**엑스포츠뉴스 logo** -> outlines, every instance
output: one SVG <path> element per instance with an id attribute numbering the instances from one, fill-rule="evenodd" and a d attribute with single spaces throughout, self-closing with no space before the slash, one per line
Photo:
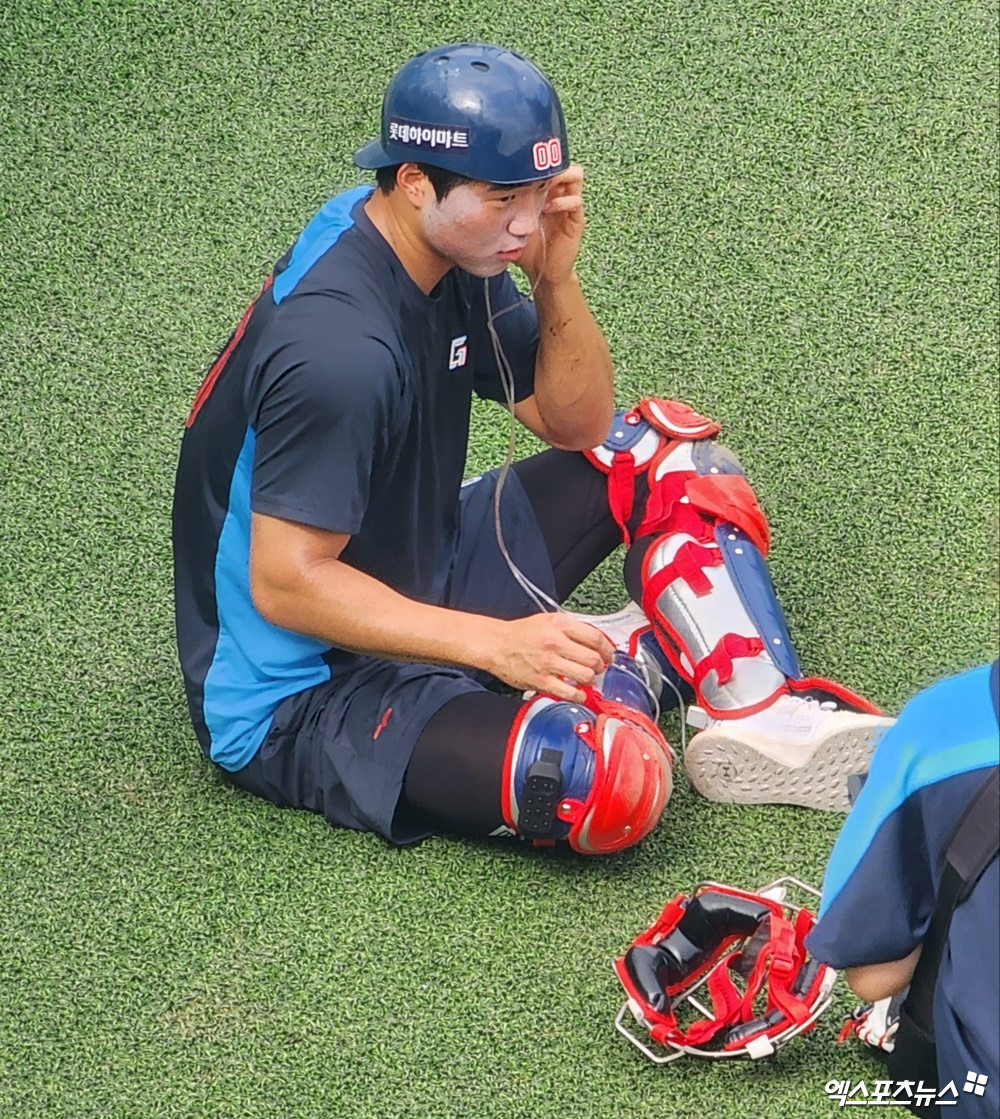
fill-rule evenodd
<path id="1" fill-rule="evenodd" d="M 979 1074 L 970 1070 L 967 1074 L 967 1080 L 964 1086 L 964 1091 L 979 1096 L 984 1096 L 986 1091 L 986 1086 L 988 1082 L 988 1075 L 984 1074 Z"/>

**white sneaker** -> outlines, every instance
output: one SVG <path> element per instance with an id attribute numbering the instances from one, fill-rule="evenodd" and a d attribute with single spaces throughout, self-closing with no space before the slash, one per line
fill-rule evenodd
<path id="1" fill-rule="evenodd" d="M 649 627 L 650 623 L 640 606 L 631 601 L 625 607 L 614 613 L 602 615 L 594 615 L 583 613 L 569 613 L 570 617 L 589 624 L 601 630 L 617 648 L 631 655 L 635 655 L 633 638 L 639 630 Z"/>
<path id="2" fill-rule="evenodd" d="M 835 702 L 785 694 L 763 711 L 741 719 L 715 720 L 699 707 L 688 708 L 688 724 L 704 728 L 689 741 L 684 758 L 685 771 L 692 786 L 706 798 L 718 802 L 753 804 L 779 803 L 846 813 L 849 809 L 848 776 L 868 772 L 871 754 L 879 737 L 896 720 L 840 709 Z"/>
<path id="3" fill-rule="evenodd" d="M 664 674 L 665 658 L 651 633 L 644 638 L 639 635 L 650 630 L 649 620 L 640 606 L 631 601 L 624 607 L 615 613 L 600 615 L 573 613 L 569 616 L 598 628 L 609 639 L 616 649 L 626 654 L 636 662 L 638 672 L 656 710 L 653 717 L 655 722 L 659 720 L 661 703 L 664 699 Z M 668 703 L 663 703 L 664 708 L 674 705 L 671 695 Z M 601 691 L 600 676 L 594 685 Z"/>

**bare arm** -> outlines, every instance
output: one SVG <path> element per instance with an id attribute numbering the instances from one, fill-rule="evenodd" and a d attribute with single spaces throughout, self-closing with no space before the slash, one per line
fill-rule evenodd
<path id="1" fill-rule="evenodd" d="M 541 340 L 536 361 L 534 395 L 517 406 L 516 413 L 521 422 L 550 445 L 571 451 L 594 447 L 606 438 L 613 416 L 613 366 L 607 343 L 588 307 L 574 268 L 585 225 L 582 195 L 583 169 L 574 165 L 552 180 L 541 218 L 541 231 L 520 261 L 534 287 Z"/>
<path id="2" fill-rule="evenodd" d="M 339 559 L 350 537 L 259 514 L 252 514 L 250 584 L 255 609 L 270 623 L 353 651 L 391 659 L 440 664 L 456 664 L 483 669 L 519 689 L 536 689 L 579 702 L 583 697 L 577 686 L 590 684 L 613 654 L 611 643 L 596 629 L 562 615 L 547 614 L 509 621 L 432 606 L 408 598 Z"/>
<path id="3" fill-rule="evenodd" d="M 905 959 L 861 966 L 846 969 L 845 978 L 852 991 L 864 1002 L 875 1002 L 899 993 L 909 985 L 921 953 L 922 945 L 918 945 Z"/>

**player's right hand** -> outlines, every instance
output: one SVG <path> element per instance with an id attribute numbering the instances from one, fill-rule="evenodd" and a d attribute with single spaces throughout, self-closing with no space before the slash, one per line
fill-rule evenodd
<path id="1" fill-rule="evenodd" d="M 579 686 L 589 686 L 610 662 L 614 652 L 614 646 L 602 632 L 593 626 L 561 613 L 535 615 L 506 622 L 500 628 L 500 640 L 493 648 L 489 666 L 491 673 L 518 690 L 544 692 L 568 701 L 583 702 L 585 696 Z"/>

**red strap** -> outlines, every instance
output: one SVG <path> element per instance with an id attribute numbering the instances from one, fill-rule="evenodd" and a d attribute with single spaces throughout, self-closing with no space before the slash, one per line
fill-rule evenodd
<path id="1" fill-rule="evenodd" d="M 738 658 L 747 658 L 757 656 L 765 650 L 764 642 L 758 637 L 746 637 L 731 633 L 725 635 L 711 652 L 695 666 L 694 684 L 696 691 L 700 692 L 701 686 L 707 674 L 712 671 L 716 672 L 718 684 L 725 684 L 731 679 L 734 673 L 733 659 Z"/>
<path id="2" fill-rule="evenodd" d="M 846 1019 L 844 1024 L 836 1039 L 838 1044 L 844 1043 L 851 1034 L 856 1033 L 861 1026 L 863 1025 L 867 1015 L 857 1018 L 852 1015 Z"/>
<path id="3" fill-rule="evenodd" d="M 706 547 L 693 541 L 688 541 L 679 548 L 670 562 L 646 578 L 642 593 L 642 606 L 648 617 L 658 616 L 661 612 L 656 609 L 656 604 L 662 592 L 676 580 L 683 579 L 696 596 L 702 597 L 712 592 L 712 585 L 703 568 L 722 565 L 724 560 L 720 549 Z"/>
<path id="4" fill-rule="evenodd" d="M 672 561 L 664 570 L 673 570 L 672 580 L 679 578 L 683 579 L 697 596 L 702 597 L 712 591 L 712 585 L 703 569 L 710 566 L 719 566 L 724 562 L 720 548 L 710 548 L 689 540 L 678 549 Z"/>
<path id="5" fill-rule="evenodd" d="M 641 606 L 647 617 L 655 620 L 659 616 L 656 605 L 660 594 L 673 580 L 667 568 L 663 568 L 653 575 L 646 577 L 642 585 L 642 596 Z M 647 553 L 647 561 L 655 548 L 651 547 Z"/>
<path id="6" fill-rule="evenodd" d="M 710 973 L 706 985 L 712 998 L 713 1010 L 718 1025 L 729 1025 L 739 1013 L 739 1009 L 743 1000 L 730 975 L 730 964 L 740 954 L 737 949 L 727 955 L 720 966 Z"/>
<path id="7" fill-rule="evenodd" d="M 801 1024 L 809 1017 L 810 1009 L 804 999 L 792 994 L 790 988 L 805 960 L 805 953 L 800 947 L 801 941 L 793 927 L 783 920 L 779 934 L 775 939 L 775 953 L 770 972 L 768 990 L 768 1009 L 775 1006 L 782 1010 L 786 1018 L 797 1025 Z"/>
<path id="8" fill-rule="evenodd" d="M 772 977 L 778 979 L 785 988 L 791 983 L 798 969 L 795 929 L 785 920 L 772 917 L 771 926 L 772 930 L 771 939 L 773 951 L 770 973 Z"/>
<path id="9" fill-rule="evenodd" d="M 685 894 L 678 894 L 665 905 L 655 924 L 634 942 L 640 944 L 650 944 L 654 943 L 674 927 L 685 913 L 689 899 Z"/>
<path id="10" fill-rule="evenodd" d="M 631 543 L 631 538 L 627 528 L 627 522 L 632 512 L 634 500 L 634 488 L 635 466 L 633 457 L 630 452 L 615 452 L 608 475 L 608 497 L 610 510 L 615 521 L 622 532 L 626 549 Z"/>
<path id="11" fill-rule="evenodd" d="M 662 1045 L 666 1039 L 675 1044 L 697 1046 L 709 1042 L 722 1030 L 747 1020 L 755 991 L 748 991 L 746 995 L 741 995 L 730 977 L 730 964 L 739 954 L 738 949 L 723 957 L 710 973 L 706 983 L 712 1005 L 712 1017 L 695 1022 L 686 1030 L 682 1030 L 677 1026 L 675 1017 L 671 1014 L 669 1024 L 663 1027 L 659 1038 L 653 1037 Z"/>
<path id="12" fill-rule="evenodd" d="M 768 554 L 770 539 L 769 528 L 766 518 L 757 501 L 756 495 L 744 476 L 735 474 L 711 474 L 692 478 L 687 484 L 687 493 L 694 505 L 702 511 L 734 524 L 748 535 L 764 557 Z"/>
<path id="13" fill-rule="evenodd" d="M 795 933 L 798 942 L 804 943 L 805 938 L 815 924 L 815 919 L 811 911 L 805 908 L 801 908 L 797 916 L 795 922 Z"/>
<path id="14" fill-rule="evenodd" d="M 754 1014 L 754 1002 L 763 984 L 765 971 L 773 955 L 773 940 L 768 940 L 761 948 L 755 959 L 753 967 L 746 981 L 746 989 L 737 1011 L 733 1017 L 734 1023 L 743 1023 L 751 1020 Z M 776 919 L 772 913 L 771 919 L 772 923 Z"/>
<path id="15" fill-rule="evenodd" d="M 769 1006 L 776 1006 L 781 1010 L 788 1021 L 796 1025 L 800 1025 L 807 1020 L 811 1012 L 809 1005 L 802 999 L 792 994 L 788 987 L 780 986 L 772 986 L 769 990 Z"/>

